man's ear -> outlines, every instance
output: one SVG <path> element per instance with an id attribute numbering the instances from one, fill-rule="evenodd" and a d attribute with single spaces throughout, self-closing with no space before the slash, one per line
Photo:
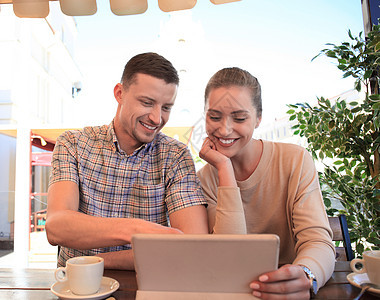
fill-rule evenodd
<path id="1" fill-rule="evenodd" d="M 118 103 L 120 104 L 122 100 L 123 88 L 122 84 L 121 83 L 117 83 L 114 88 L 114 96 Z"/>

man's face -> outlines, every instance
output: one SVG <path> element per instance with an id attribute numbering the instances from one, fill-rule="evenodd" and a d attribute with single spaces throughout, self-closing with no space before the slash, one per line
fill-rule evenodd
<path id="1" fill-rule="evenodd" d="M 129 154 L 131 153 L 143 144 L 151 142 L 159 131 L 161 130 L 168 121 L 171 109 L 174 104 L 177 92 L 177 84 L 168 84 L 163 80 L 144 74 L 137 74 L 136 81 L 126 88 L 120 83 L 115 86 L 114 91 L 115 98 L 118 102 L 118 107 L 115 119 L 115 131 L 122 149 Z"/>

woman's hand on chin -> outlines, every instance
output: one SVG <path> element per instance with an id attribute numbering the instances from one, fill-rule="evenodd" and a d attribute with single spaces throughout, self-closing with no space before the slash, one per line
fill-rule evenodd
<path id="1" fill-rule="evenodd" d="M 221 153 L 217 151 L 216 147 L 214 143 L 211 139 L 207 137 L 204 141 L 202 145 L 202 147 L 199 153 L 199 156 L 213 166 L 219 170 L 220 168 L 226 164 L 230 163 L 230 159 Z"/>

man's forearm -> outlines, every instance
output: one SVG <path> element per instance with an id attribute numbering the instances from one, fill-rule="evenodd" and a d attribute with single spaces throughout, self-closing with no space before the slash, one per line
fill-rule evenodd
<path id="1" fill-rule="evenodd" d="M 121 250 L 123 251 L 111 252 L 97 254 L 97 256 L 104 258 L 104 268 L 107 269 L 111 269 L 130 270 L 134 270 L 134 264 L 133 251 L 131 250 Z"/>
<path id="2" fill-rule="evenodd" d="M 105 218 L 90 216 L 79 212 L 68 210 L 62 210 L 48 216 L 46 224 L 46 231 L 49 242 L 54 245 L 60 245 L 71 248 L 80 249 L 90 249 L 111 246 L 123 245 L 129 243 L 132 235 L 135 229 L 134 219 L 109 218 Z"/>
<path id="3" fill-rule="evenodd" d="M 64 210 L 55 212 L 47 217 L 46 228 L 47 236 L 50 243 L 54 245 L 60 245 L 71 248 L 78 249 L 89 249 L 130 244 L 132 235 L 138 233 L 151 233 L 174 234 L 182 233 L 177 229 L 167 227 L 140 219 L 132 218 L 106 218 L 90 216 L 79 212 L 68 210 Z"/>

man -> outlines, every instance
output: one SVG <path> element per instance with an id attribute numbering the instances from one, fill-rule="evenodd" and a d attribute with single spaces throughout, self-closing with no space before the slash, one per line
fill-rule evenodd
<path id="1" fill-rule="evenodd" d="M 82 255 L 97 255 L 105 258 L 105 268 L 134 269 L 132 251 L 129 243 L 134 233 L 207 233 L 207 217 L 204 198 L 195 173 L 194 164 L 186 145 L 159 132 L 167 122 L 176 97 L 179 80 L 177 72 L 170 62 L 160 55 L 153 53 L 143 53 L 135 56 L 126 64 L 121 81 L 114 87 L 114 95 L 118 103 L 116 114 L 110 125 L 87 127 L 82 130 L 65 132 L 57 140 L 52 159 L 52 170 L 48 195 L 48 211 L 46 229 L 49 243 L 61 246 L 58 262 L 58 266 L 64 266 L 67 259 Z"/>

